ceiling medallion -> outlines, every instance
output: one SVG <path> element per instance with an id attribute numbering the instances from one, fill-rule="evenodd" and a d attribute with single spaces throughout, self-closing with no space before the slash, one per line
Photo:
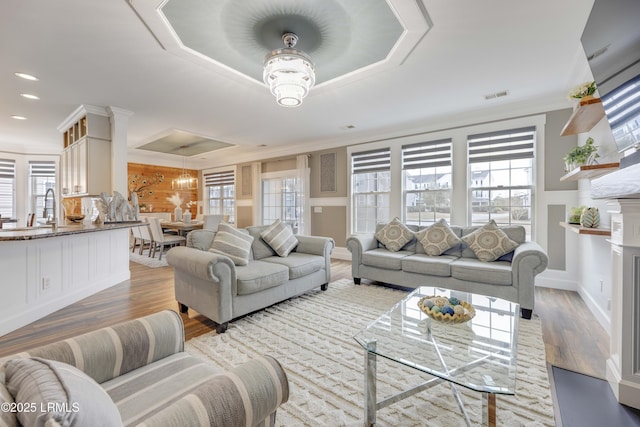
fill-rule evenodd
<path id="1" fill-rule="evenodd" d="M 298 40 L 297 35 L 290 32 L 282 34 L 282 39 L 286 47 L 274 50 L 265 56 L 263 78 L 265 84 L 269 86 L 271 92 L 276 98 L 278 104 L 287 107 L 295 107 L 301 105 L 303 98 L 306 97 L 310 89 L 315 83 L 315 73 L 313 61 L 305 52 L 298 50 L 294 48 Z"/>

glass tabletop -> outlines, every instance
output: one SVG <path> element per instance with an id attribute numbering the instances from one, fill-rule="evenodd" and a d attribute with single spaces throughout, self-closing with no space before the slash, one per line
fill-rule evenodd
<path id="1" fill-rule="evenodd" d="M 476 391 L 498 394 L 515 394 L 515 386 L 519 304 L 493 297 L 432 287 L 419 287 L 353 338 L 366 350 L 383 357 Z M 455 297 L 472 305 L 475 310 L 475 317 L 467 322 L 459 324 L 448 324 L 433 320 L 418 307 L 418 301 L 424 296 L 436 296 Z"/>

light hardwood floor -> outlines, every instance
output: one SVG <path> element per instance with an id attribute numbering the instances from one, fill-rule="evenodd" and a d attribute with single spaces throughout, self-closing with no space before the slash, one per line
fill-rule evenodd
<path id="1" fill-rule="evenodd" d="M 171 267 L 151 268 L 131 262 L 131 279 L 71 305 L 0 338 L 0 357 L 59 340 L 92 330 L 149 314 L 168 308 L 178 311 L 173 292 L 173 271 Z M 541 318 L 547 361 L 556 366 L 601 378 L 605 377 L 605 362 L 609 354 L 609 337 L 576 293 L 546 288 L 537 288 L 535 313 Z M 203 316 L 190 314 L 191 318 L 183 314 L 186 338 L 191 338 L 214 330 L 215 324 Z M 332 260 L 332 280 L 351 278 L 349 261 Z"/>

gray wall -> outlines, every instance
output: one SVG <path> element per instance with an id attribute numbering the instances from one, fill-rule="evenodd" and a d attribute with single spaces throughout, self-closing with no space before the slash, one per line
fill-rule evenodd
<path id="1" fill-rule="evenodd" d="M 577 190 L 578 186 L 577 181 L 560 181 L 560 178 L 565 174 L 563 157 L 572 149 L 578 145 L 578 135 L 560 136 L 562 130 L 572 113 L 572 109 L 564 109 L 548 112 L 546 116 L 544 158 L 545 169 L 544 172 L 544 191 L 556 191 Z"/>

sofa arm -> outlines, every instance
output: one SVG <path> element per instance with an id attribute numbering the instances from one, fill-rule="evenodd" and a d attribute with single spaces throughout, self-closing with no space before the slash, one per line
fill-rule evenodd
<path id="1" fill-rule="evenodd" d="M 166 258 L 169 265 L 190 275 L 202 279 L 217 282 L 221 282 L 221 277 L 227 275 L 228 271 L 235 272 L 235 265 L 229 257 L 211 252 L 183 246 L 178 246 L 170 249 L 167 253 Z M 219 271 L 225 274 L 218 274 Z"/>
<path id="2" fill-rule="evenodd" d="M 15 357 L 38 357 L 63 362 L 76 367 L 100 383 L 104 382 L 176 353 L 183 351 L 184 345 L 184 329 L 182 319 L 179 314 L 171 310 L 165 310 L 160 312 L 100 329 L 81 335 L 36 348 L 4 359 Z"/>
<path id="3" fill-rule="evenodd" d="M 512 261 L 512 278 L 514 286 L 518 287 L 519 300 L 522 308 L 530 310 L 534 308 L 535 289 L 534 284 L 535 276 L 545 270 L 548 264 L 548 256 L 541 246 L 535 242 L 529 241 L 520 245 L 515 249 Z"/>
<path id="4" fill-rule="evenodd" d="M 358 284 L 361 277 L 359 269 L 362 264 L 362 254 L 369 250 L 376 249 L 378 242 L 374 234 L 355 234 L 347 238 L 346 244 L 348 249 L 352 255 L 352 276 L 356 284 Z"/>
<path id="5" fill-rule="evenodd" d="M 327 237 L 300 235 L 295 235 L 299 243 L 294 250 L 296 252 L 323 256 L 329 258 L 335 246 L 335 243 L 333 239 Z"/>
<path id="6" fill-rule="evenodd" d="M 271 356 L 263 356 L 238 366 L 229 371 L 214 377 L 201 385 L 195 390 L 143 422 L 138 426 L 153 427 L 159 426 L 192 427 L 199 427 L 204 425 L 232 427 L 261 426 L 275 426 L 276 409 L 288 400 L 289 388 L 287 376 L 281 365 Z"/>

